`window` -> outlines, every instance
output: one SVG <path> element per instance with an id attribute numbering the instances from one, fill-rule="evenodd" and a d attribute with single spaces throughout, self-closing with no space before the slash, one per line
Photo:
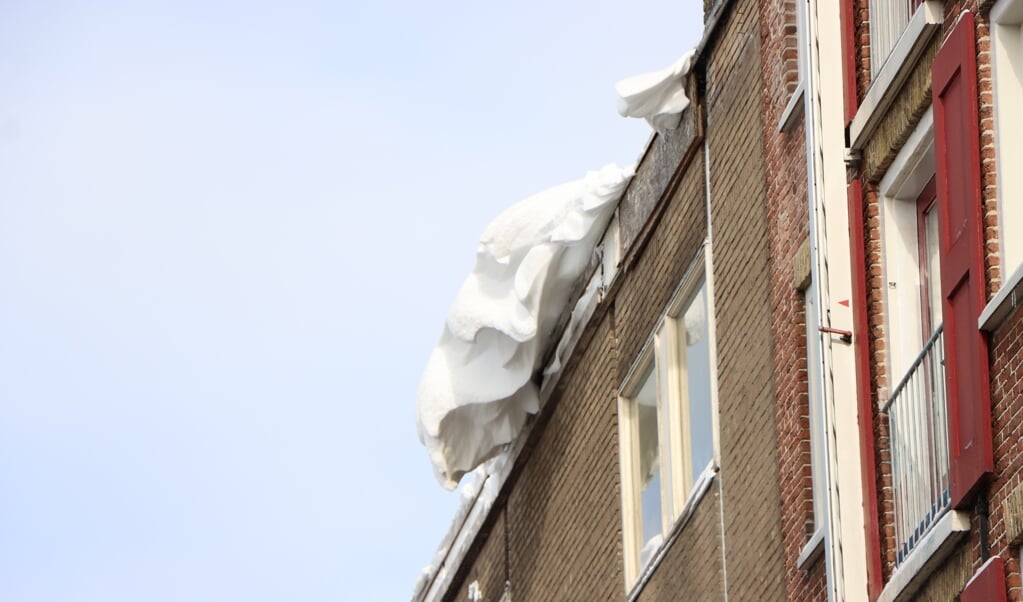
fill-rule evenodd
<path id="1" fill-rule="evenodd" d="M 870 0 L 869 7 L 872 75 L 876 75 L 880 71 L 882 66 L 892 53 L 899 39 L 910 23 L 911 17 L 923 2 L 919 0 Z"/>
<path id="2" fill-rule="evenodd" d="M 916 202 L 917 250 L 918 278 L 920 293 L 920 322 L 921 344 L 925 345 L 941 325 L 940 263 L 938 245 L 938 213 L 936 199 L 936 183 L 933 175 L 921 192 Z"/>
<path id="3" fill-rule="evenodd" d="M 803 567 L 816 558 L 823 549 L 824 533 L 826 524 L 827 484 L 826 430 L 825 425 L 821 351 L 820 320 L 817 305 L 817 296 L 816 283 L 811 280 L 811 284 L 804 292 L 804 314 L 806 326 L 807 376 L 808 394 L 807 398 L 810 435 L 812 498 L 812 522 L 809 526 L 809 539 L 797 561 L 798 566 Z"/>
<path id="4" fill-rule="evenodd" d="M 1023 242 L 1017 234 L 1023 226 L 1023 204 L 1019 201 L 1023 193 L 1023 172 L 1018 168 L 1023 162 L 1023 30 L 1023 0 L 999 0 L 991 10 L 991 28 L 994 71 L 995 138 L 997 162 L 1000 234 L 999 239 L 1004 279 L 1009 277 L 1023 262 Z"/>
<path id="5" fill-rule="evenodd" d="M 884 233 L 887 292 L 886 306 L 889 358 L 888 372 L 889 396 L 883 408 L 888 417 L 893 497 L 895 506 L 896 563 L 900 565 L 949 508 L 949 464 L 940 278 L 940 266 L 932 115 L 928 112 L 899 155 L 881 185 L 884 196 Z"/>
<path id="6" fill-rule="evenodd" d="M 870 27 L 871 79 L 870 85 L 857 110 L 849 129 L 849 137 L 852 149 L 863 149 L 886 114 L 915 68 L 931 46 L 931 40 L 941 31 L 944 20 L 944 8 L 941 0 L 870 0 L 869 9 Z"/>
<path id="7" fill-rule="evenodd" d="M 934 200 L 934 185 L 935 167 L 932 113 L 928 111 L 899 154 L 882 183 L 885 272 L 887 287 L 886 303 L 889 367 L 889 383 L 891 387 L 907 372 L 936 325 L 932 313 L 940 316 L 939 277 L 936 238 L 927 236 L 930 227 L 936 230 L 937 216 Z M 938 309 L 932 309 L 932 303 L 937 303 Z"/>
<path id="8" fill-rule="evenodd" d="M 802 112 L 806 86 L 806 78 L 808 67 L 808 57 L 809 51 L 807 31 L 809 25 L 807 18 L 809 0 L 795 0 L 787 16 L 794 28 L 795 36 L 791 43 L 796 44 L 794 49 L 787 42 L 786 47 L 786 59 L 791 60 L 790 52 L 795 51 L 795 81 L 791 80 L 792 74 L 791 67 L 788 68 L 787 83 L 794 84 L 786 106 L 783 111 L 777 127 L 779 132 L 787 131 L 792 127 L 798 117 Z"/>
<path id="9" fill-rule="evenodd" d="M 631 587 L 656 554 L 682 514 L 702 473 L 714 462 L 714 423 L 712 402 L 707 287 L 701 271 L 700 276 L 682 287 L 658 326 L 622 390 L 619 400 L 624 545 L 626 585 Z"/>

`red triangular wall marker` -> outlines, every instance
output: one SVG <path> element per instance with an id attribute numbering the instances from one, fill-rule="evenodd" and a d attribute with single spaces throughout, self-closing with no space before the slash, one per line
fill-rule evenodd
<path id="1" fill-rule="evenodd" d="M 838 304 L 848 307 L 850 306 L 850 302 L 847 298 L 847 300 L 843 300 L 838 302 Z"/>

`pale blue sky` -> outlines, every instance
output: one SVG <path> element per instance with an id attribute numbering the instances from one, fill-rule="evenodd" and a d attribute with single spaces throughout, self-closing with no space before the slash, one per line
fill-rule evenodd
<path id="1" fill-rule="evenodd" d="M 646 124 L 617 117 L 612 84 L 626 76 L 667 66 L 695 43 L 701 29 L 701 1 L 477 2 L 61 2 L 0 0 L 0 602 L 405 600 L 447 528 L 458 498 L 437 486 L 415 432 L 414 399 L 419 377 L 459 283 L 470 269 L 478 235 L 496 213 L 524 196 L 613 162 L 637 160 L 649 133 Z"/>

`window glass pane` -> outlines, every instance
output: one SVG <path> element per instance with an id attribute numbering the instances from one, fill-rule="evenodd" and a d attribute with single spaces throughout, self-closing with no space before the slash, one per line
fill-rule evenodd
<path id="1" fill-rule="evenodd" d="M 642 547 L 661 534 L 662 527 L 661 484 L 661 468 L 658 429 L 656 381 L 652 364 L 644 378 L 640 391 L 633 400 L 636 404 L 638 423 L 639 477 L 640 496 L 642 519 Z"/>
<path id="2" fill-rule="evenodd" d="M 711 396 L 706 287 L 704 282 L 683 314 L 683 328 L 679 338 L 683 341 L 690 423 L 689 428 L 693 478 L 694 482 L 713 459 L 713 425 Z"/>
<path id="3" fill-rule="evenodd" d="M 813 490 L 814 529 L 824 526 L 824 505 L 826 497 L 824 426 L 821 389 L 822 385 L 820 366 L 820 334 L 818 330 L 819 319 L 816 304 L 816 288 L 814 283 L 805 293 L 805 310 L 807 351 L 808 410 L 810 425 L 811 463 L 811 474 Z"/>
<path id="4" fill-rule="evenodd" d="M 940 283 L 940 267 L 938 245 L 937 203 L 935 203 L 925 214 L 926 245 L 928 280 L 928 285 L 927 295 L 929 307 L 930 325 L 932 332 L 924 333 L 924 338 L 928 339 L 932 333 L 942 322 L 942 313 Z"/>

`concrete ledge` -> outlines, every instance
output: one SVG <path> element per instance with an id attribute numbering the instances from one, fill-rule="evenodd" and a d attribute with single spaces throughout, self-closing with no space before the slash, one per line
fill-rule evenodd
<path id="1" fill-rule="evenodd" d="M 927 49 L 931 39 L 941 28 L 944 16 L 943 4 L 938 0 L 927 0 L 915 12 L 908 25 L 882 67 L 873 80 L 849 127 L 850 146 L 854 149 L 863 149 L 906 80 L 913 71 L 917 62 Z"/>
<path id="2" fill-rule="evenodd" d="M 823 527 L 819 527 L 804 547 L 797 559 L 796 564 L 798 569 L 807 571 L 822 554 L 824 550 L 825 531 Z"/>
<path id="3" fill-rule="evenodd" d="M 716 464 L 712 461 L 701 474 L 694 485 L 689 497 L 674 524 L 670 532 L 640 575 L 636 583 L 628 593 L 627 602 L 635 602 L 638 598 L 667 553 L 695 512 L 697 506 L 704 497 L 716 477 L 718 470 Z"/>
<path id="4" fill-rule="evenodd" d="M 878 602 L 899 602 L 909 600 L 951 553 L 958 542 L 968 534 L 970 527 L 969 514 L 951 509 L 934 525 L 928 534 L 923 537 L 907 558 L 895 571 L 878 598 Z"/>
<path id="5" fill-rule="evenodd" d="M 1020 264 L 1015 270 L 1002 284 L 1001 288 L 988 303 L 982 311 L 978 319 L 978 326 L 981 331 L 994 332 L 1011 314 L 1016 307 L 1023 302 L 1023 264 Z"/>

